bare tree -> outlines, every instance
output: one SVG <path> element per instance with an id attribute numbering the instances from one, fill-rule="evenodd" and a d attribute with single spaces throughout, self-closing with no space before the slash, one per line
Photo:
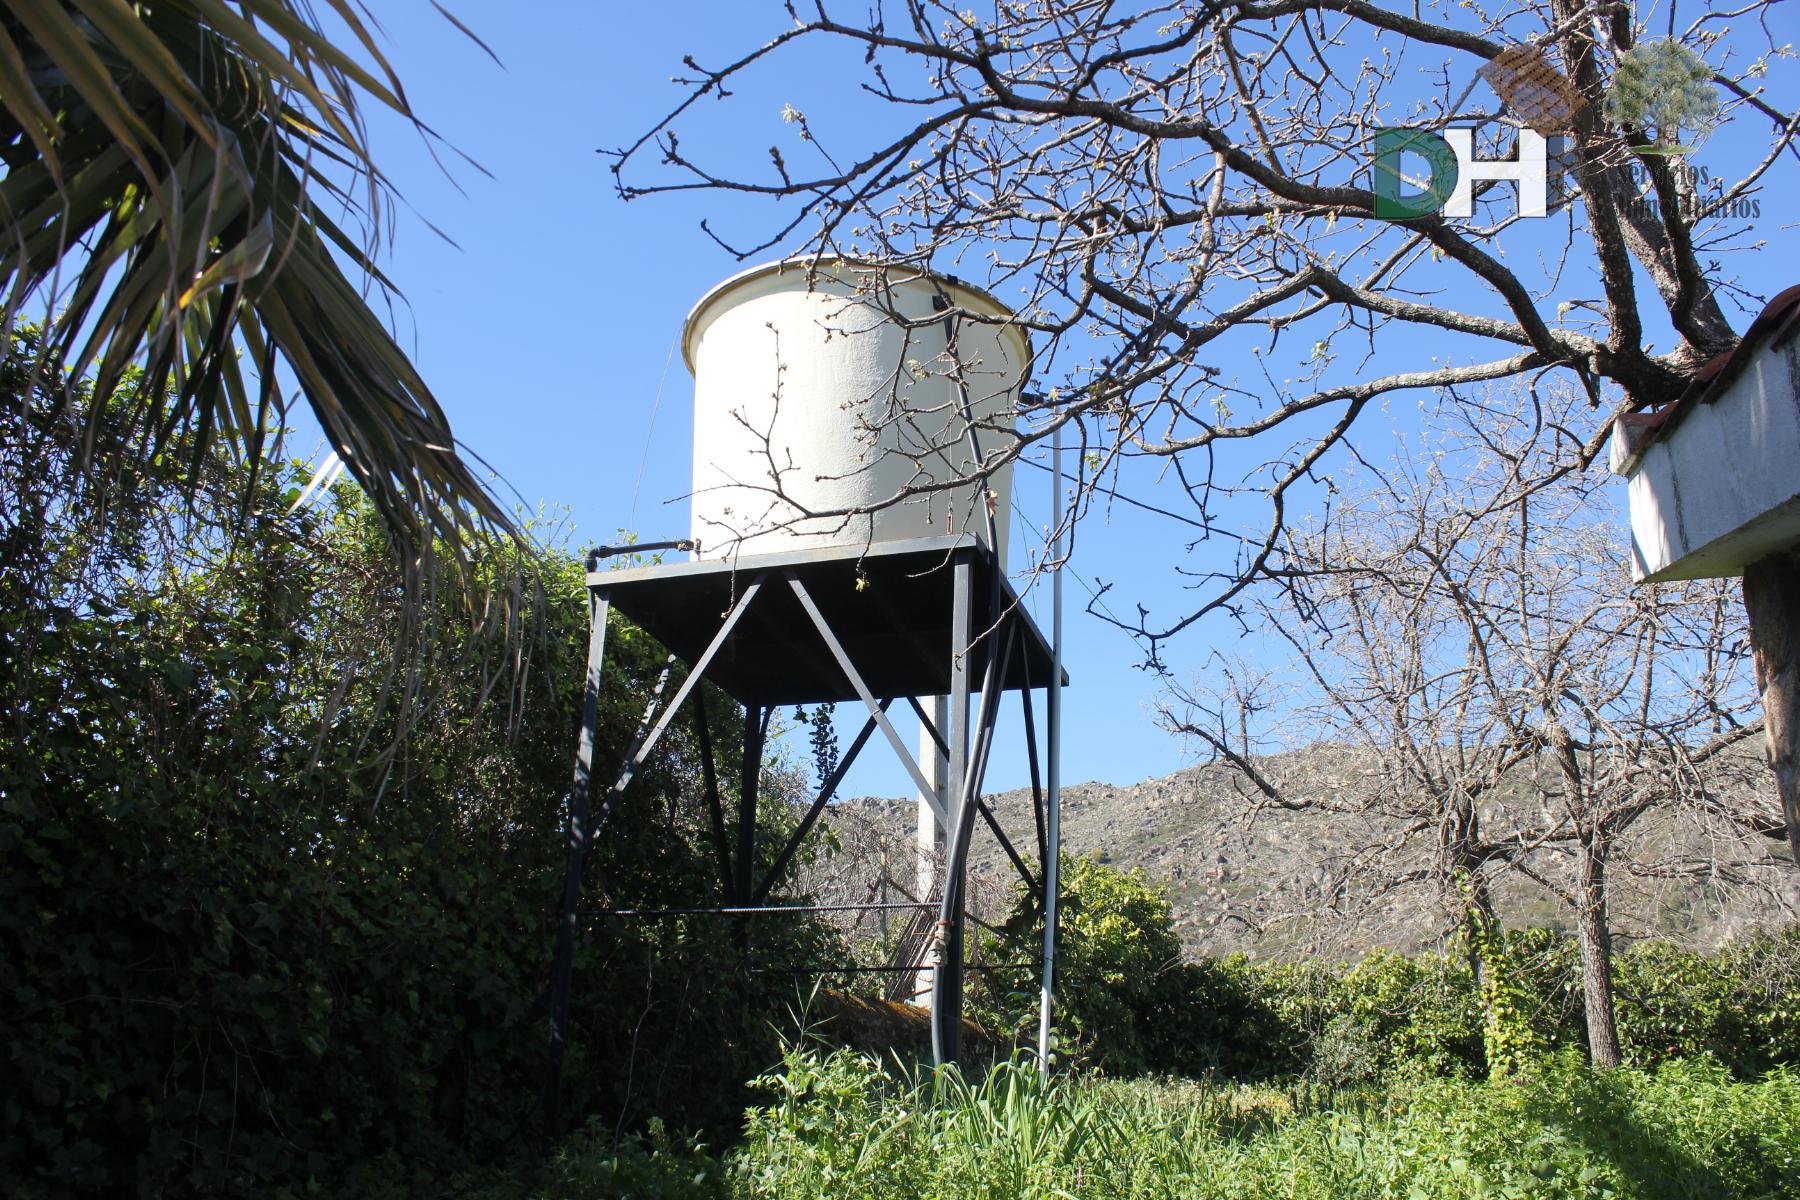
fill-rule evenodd
<path id="1" fill-rule="evenodd" d="M 789 201 L 775 225 L 741 238 L 705 227 L 740 257 L 791 248 L 966 272 L 1009 301 L 1033 337 L 1040 394 L 1026 399 L 1023 440 L 991 443 L 976 474 L 987 474 L 1055 427 L 1077 428 L 1088 500 L 1144 485 L 1143 457 L 1173 478 L 1171 509 L 1193 542 L 1234 539 L 1240 548 L 1195 570 L 1208 585 L 1184 611 L 1112 618 L 1142 639 L 1154 663 L 1161 642 L 1210 612 L 1233 608 L 1254 580 L 1280 571 L 1286 516 L 1384 395 L 1502 380 L 1566 379 L 1590 405 L 1561 430 L 1585 465 L 1599 453 L 1613 409 L 1664 404 L 1683 392 L 1703 364 L 1736 343 L 1725 307 L 1735 299 L 1725 252 L 1757 245 L 1750 222 L 1762 190 L 1794 177 L 1798 106 L 1764 92 L 1770 58 L 1786 55 L 1774 0 L 1655 7 L 1614 0 L 1440 1 L 1392 7 L 1369 0 L 1000 0 L 975 7 L 925 0 L 839 7 L 789 2 L 790 26 L 730 63 L 687 61 L 686 98 L 612 161 L 623 197 L 696 190 Z M 1470 216 L 1378 217 L 1382 173 L 1372 140 L 1383 127 L 1439 128 L 1472 125 L 1481 157 L 1503 157 L 1528 129 L 1567 135 L 1568 187 L 1539 220 L 1523 217 L 1510 184 L 1479 184 Z M 840 129 L 837 117 L 783 109 L 788 143 L 771 147 L 765 170 L 692 149 L 679 136 L 758 81 L 840 70 L 852 50 L 886 119 Z M 1689 85 L 1724 102 L 1715 118 L 1749 134 L 1750 153 L 1712 184 L 1655 149 L 1681 115 L 1621 102 L 1608 84 L 1651 36 L 1671 37 L 1713 76 Z M 1520 55 L 1547 68 L 1560 105 L 1545 106 Z"/>
<path id="2" fill-rule="evenodd" d="M 1766 879 L 1774 861 L 1747 848 L 1784 832 L 1780 819 L 1739 812 L 1719 801 L 1715 760 L 1760 729 L 1741 613 L 1729 588 L 1711 581 L 1634 591 L 1618 524 L 1593 495 L 1597 481 L 1566 469 L 1572 449 L 1497 402 L 1482 425 L 1468 424 L 1382 466 L 1366 463 L 1321 521 L 1291 530 L 1282 547 L 1287 569 L 1258 602 L 1258 616 L 1292 650 L 1308 699 L 1297 714 L 1276 708 L 1260 714 L 1256 727 L 1361 748 L 1367 777 L 1352 795 L 1300 795 L 1268 769 L 1246 713 L 1245 690 L 1235 676 L 1189 700 L 1170 722 L 1237 767 L 1256 802 L 1284 807 L 1379 811 L 1394 822 L 1394 843 L 1364 853 L 1362 886 L 1386 890 L 1429 884 L 1450 928 L 1495 926 L 1492 880 L 1508 871 L 1524 873 L 1570 905 L 1580 946 L 1590 1049 L 1596 1064 L 1617 1065 L 1619 1046 L 1612 1004 L 1609 875 L 1633 826 L 1652 810 L 1680 811 L 1717 836 L 1720 817 L 1734 825 L 1706 869 L 1716 881 L 1748 879 L 1734 859 L 1747 856 Z M 1428 866 L 1394 873 L 1392 850 L 1429 844 Z M 1666 859 L 1634 865 L 1648 873 L 1691 873 L 1694 864 Z M 1557 424 L 1572 397 L 1551 409 Z"/>

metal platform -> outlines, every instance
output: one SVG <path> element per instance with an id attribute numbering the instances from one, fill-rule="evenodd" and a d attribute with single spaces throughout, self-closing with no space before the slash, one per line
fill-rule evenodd
<path id="1" fill-rule="evenodd" d="M 955 614 L 954 560 L 966 560 L 971 570 L 969 628 L 974 635 L 965 669 L 979 678 L 994 648 L 1016 642 L 1000 676 L 1001 690 L 1040 689 L 1051 681 L 1051 648 L 1002 574 L 994 605 L 994 556 L 972 535 L 955 535 L 854 547 L 840 547 L 589 572 L 587 585 L 684 661 L 697 662 L 753 581 L 765 583 L 707 669 L 708 678 L 743 704 L 766 706 L 857 700 L 858 694 L 828 645 L 813 633 L 800 591 L 811 598 L 876 698 L 944 696 L 953 690 L 951 645 Z"/>

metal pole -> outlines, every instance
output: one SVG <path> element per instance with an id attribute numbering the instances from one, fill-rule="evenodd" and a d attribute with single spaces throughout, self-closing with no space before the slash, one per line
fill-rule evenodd
<path id="1" fill-rule="evenodd" d="M 591 918 L 662 918 L 705 915 L 740 916 L 752 917 L 773 914 L 877 911 L 882 910 L 915 910 L 935 907 L 934 902 L 918 901 L 897 902 L 816 904 L 771 906 L 762 904 L 641 909 L 617 909 L 585 910 L 582 915 Z"/>
<path id="2" fill-rule="evenodd" d="M 722 889 L 729 899 L 738 900 L 743 898 L 736 894 L 736 877 L 733 866 L 710 735 L 704 689 L 695 693 L 695 730 L 700 753 L 704 796 L 707 802 L 710 826 Z"/>
<path id="3" fill-rule="evenodd" d="M 966 817 L 963 807 L 970 761 L 970 655 L 973 570 L 969 552 L 959 552 L 953 565 L 952 627 L 947 810 L 944 821 L 946 857 L 938 917 L 931 940 L 936 952 L 926 956 L 933 963 L 931 1017 L 933 1060 L 936 1066 L 957 1059 L 962 1007 L 962 900 L 958 886 L 958 840 Z"/>
<path id="4" fill-rule="evenodd" d="M 548 1154 L 560 1132 L 561 1085 L 568 1030 L 569 998 L 582 876 L 593 833 L 589 802 L 602 685 L 609 604 L 607 591 L 589 590 L 590 632 L 581 722 L 567 825 L 567 860 L 562 908 L 554 939 L 548 1004 L 550 1055 L 541 1097 L 541 1149 Z"/>
<path id="5" fill-rule="evenodd" d="M 1060 849 L 1060 756 L 1062 727 L 1063 561 L 1062 433 L 1059 425 L 1052 434 L 1053 460 L 1053 573 L 1052 668 L 1047 699 L 1046 745 L 1048 762 L 1047 767 L 1048 848 L 1041 874 L 1045 891 L 1043 962 L 1038 1039 L 1038 1060 L 1043 1069 L 1050 1067 L 1049 1042 L 1052 1015 Z"/>
<path id="6" fill-rule="evenodd" d="M 934 786 L 933 794 L 918 793 L 915 832 L 915 895 L 928 900 L 936 895 L 946 839 L 945 823 L 938 819 L 937 812 L 948 812 L 951 801 L 948 780 L 948 743 L 941 732 L 949 727 L 950 698 L 946 695 L 929 698 L 929 710 L 914 700 L 920 719 L 918 750 L 922 770 Z M 930 1009 L 936 964 L 936 939 L 928 939 L 922 956 L 928 965 L 914 981 L 913 1002 Z"/>
<path id="7" fill-rule="evenodd" d="M 981 686 L 981 698 L 972 746 L 966 730 L 952 737 L 953 764 L 961 753 L 963 765 L 953 810 L 957 817 L 948 829 L 945 880 L 938 925 L 944 950 L 936 975 L 932 1010 L 933 1054 L 936 1066 L 957 1060 L 960 1050 L 960 1018 L 963 994 L 961 969 L 964 934 L 966 867 L 972 829 L 998 711 L 1003 656 L 990 651 Z M 1001 583 L 997 561 L 990 562 L 993 591 L 989 611 L 999 612 L 997 596 Z M 965 696 L 961 706 L 966 714 L 968 686 L 966 669 L 960 687 Z"/>
<path id="8" fill-rule="evenodd" d="M 744 711 L 741 772 L 740 776 L 736 854 L 734 860 L 736 875 L 733 891 L 734 898 L 744 902 L 752 896 L 754 884 L 759 784 L 763 753 L 761 735 L 764 709 L 754 704 L 745 704 Z"/>

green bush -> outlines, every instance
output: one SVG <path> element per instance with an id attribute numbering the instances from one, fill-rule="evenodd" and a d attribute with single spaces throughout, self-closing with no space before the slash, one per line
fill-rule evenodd
<path id="1" fill-rule="evenodd" d="M 0 381 L 0 736 L 0 1021 L 7 1043 L 0 1093 L 0 1171 L 8 1196 L 350 1193 L 405 1186 L 526 1151 L 535 1139 L 546 1036 L 541 1003 L 564 863 L 560 823 L 568 787 L 586 630 L 581 564 L 564 555 L 492 548 L 427 600 L 429 621 L 409 626 L 380 524 L 349 488 L 296 509 L 303 474 L 263 463 L 255 516 L 240 528 L 209 520 L 218 491 L 247 486 L 237 467 L 205 456 L 191 506 L 184 483 L 194 447 L 177 437 L 125 479 L 91 480 L 76 463 L 87 414 L 27 389 L 16 357 Z M 748 1097 L 742 1083 L 768 1065 L 792 981 L 737 973 L 729 931 L 707 922 L 596 924 L 579 941 L 566 1111 L 632 1130 L 657 1114 L 683 1126 L 734 1130 Z M 717 894 L 688 733 L 679 730 L 648 765 L 594 856 L 589 903 L 704 902 Z M 664 654 L 639 632 L 616 622 L 609 640 L 606 737 L 597 761 L 616 763 Z M 819 960 L 820 927 L 790 924 L 756 944 L 764 963 Z M 510 642 L 471 638 L 523 575 Z"/>
<path id="2" fill-rule="evenodd" d="M 1617 1007 L 1622 1046 L 1629 1061 L 1645 1064 L 1704 1054 L 1713 1057 L 1746 1078 L 1777 1064 L 1800 1062 L 1800 925 L 1758 934 L 1706 956 L 1662 941 L 1635 943 L 1616 959 Z"/>
<path id="3" fill-rule="evenodd" d="M 1343 975 L 1348 1012 L 1364 1025 L 1379 1047 L 1378 1062 L 1384 1071 L 1406 1062 L 1438 1074 L 1480 1072 L 1483 1064 L 1482 1015 L 1479 999 L 1466 956 L 1450 954 L 1401 955 L 1392 951 L 1375 951 Z"/>
<path id="4" fill-rule="evenodd" d="M 463 1174 L 448 1185 L 448 1193 L 459 1200 L 725 1200 L 731 1195 L 728 1168 L 696 1139 L 675 1139 L 660 1119 L 653 1119 L 642 1134 L 622 1134 L 615 1128 L 597 1120 L 563 1140 L 548 1163 L 511 1172 L 490 1169 Z"/>
<path id="5" fill-rule="evenodd" d="M 1360 1083 L 1397 1070 L 1424 1075 L 1484 1077 L 1493 1066 L 1518 1071 L 1546 1055 L 1586 1048 L 1578 946 L 1571 936 L 1543 929 L 1496 932 L 1480 949 L 1485 975 L 1478 986 L 1468 948 L 1408 955 L 1381 948 L 1350 965 L 1310 960 L 1263 964 L 1240 955 L 1183 964 L 1166 896 L 1143 872 L 1124 873 L 1091 858 L 1066 859 L 1058 980 L 1058 1018 L 1075 1032 L 1069 1046 L 1078 1061 L 1114 1074 L 1156 1073 L 1255 1079 L 1305 1076 L 1329 1084 Z M 1707 956 L 1656 941 L 1633 944 L 1615 958 L 1617 1007 L 1627 1061 L 1644 1066 L 1684 1056 L 1709 1055 L 1745 1079 L 1800 1058 L 1800 925 L 1758 935 Z M 980 1018 L 1022 1043 L 1035 1033 L 1036 992 L 1003 993 L 982 988 L 973 997 Z M 1030 896 L 1021 894 L 994 956 L 1036 957 L 1042 923 Z"/>
<path id="6" fill-rule="evenodd" d="M 1118 1075 L 1170 1069 L 1194 1031 L 1187 1026 L 1205 1017 L 1188 999 L 1191 982 L 1181 966 L 1181 945 L 1166 893 L 1139 870 L 1126 873 L 1088 856 L 1064 856 L 1057 928 L 1057 1023 L 1068 1034 L 1063 1051 Z M 1002 993 L 985 981 L 972 995 L 972 1006 L 981 1020 L 1021 1040 L 1031 1040 L 1037 1030 L 1037 990 Z M 1042 915 L 1030 895 L 1023 891 L 1000 939 L 987 953 L 1002 961 L 1029 961 L 1042 954 Z"/>
<path id="7" fill-rule="evenodd" d="M 1232 1040 L 1242 1048 L 1239 1070 L 1228 1072 L 1238 1078 L 1305 1074 L 1312 1062 L 1314 1045 L 1334 1018 L 1347 1011 L 1348 998 L 1341 969 L 1319 960 L 1266 963 L 1253 961 L 1238 953 L 1221 960 L 1221 966 L 1270 1018 L 1235 1033 Z"/>
<path id="8" fill-rule="evenodd" d="M 1315 960 L 1259 964 L 1236 954 L 1219 962 L 1248 1000 L 1241 1010 L 1248 1017 L 1227 1036 L 1242 1050 L 1225 1073 L 1240 1078 L 1304 1075 L 1331 1082 L 1352 1082 L 1402 1067 L 1437 1074 L 1484 1074 L 1481 1004 L 1464 956 L 1431 954 L 1410 956 L 1379 949 L 1355 965 L 1333 965 Z"/>
<path id="9" fill-rule="evenodd" d="M 1304 1070 L 1309 1060 L 1311 1035 L 1284 1014 L 1280 1006 L 1281 992 L 1271 988 L 1242 955 L 1182 964 L 1172 981 L 1176 995 L 1166 1058 L 1154 1066 L 1159 1071 L 1199 1078 L 1217 1075 L 1245 1079 L 1296 1074 Z"/>
<path id="10" fill-rule="evenodd" d="M 1504 956 L 1495 958 L 1494 972 L 1506 972 L 1514 990 L 1519 1018 L 1526 1031 L 1525 1039 L 1533 1053 L 1540 1054 L 1570 1048 L 1586 1049 L 1586 1030 L 1579 947 L 1574 936 L 1542 928 L 1508 931 L 1504 937 Z"/>
<path id="11" fill-rule="evenodd" d="M 1373 1081 L 1380 1074 L 1383 1048 L 1374 1032 L 1364 1023 L 1350 1013 L 1340 1013 L 1330 1019 L 1313 1042 L 1308 1074 L 1327 1086 L 1340 1087 L 1363 1084 Z"/>

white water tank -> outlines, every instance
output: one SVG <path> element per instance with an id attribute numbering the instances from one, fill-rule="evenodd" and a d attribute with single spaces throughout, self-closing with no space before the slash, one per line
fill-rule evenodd
<path id="1" fill-rule="evenodd" d="M 968 531 L 987 541 L 987 507 L 993 506 L 999 553 L 1004 563 L 1010 505 L 1011 463 L 992 473 L 984 496 L 974 484 L 921 492 L 872 513 L 817 517 L 817 513 L 872 508 L 900 494 L 971 474 L 977 462 L 962 413 L 967 403 L 981 457 L 989 461 L 1014 444 L 1017 397 L 1029 369 L 1029 343 L 1007 309 L 985 292 L 940 274 L 841 260 L 775 262 L 738 274 L 709 291 L 688 315 L 683 354 L 695 378 L 692 532 L 706 558 L 836 546 L 840 548 Z"/>

